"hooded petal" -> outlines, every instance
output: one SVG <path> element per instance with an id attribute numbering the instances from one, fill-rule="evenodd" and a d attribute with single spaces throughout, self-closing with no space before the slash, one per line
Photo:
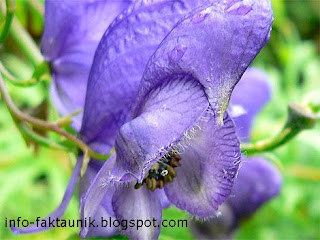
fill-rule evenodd
<path id="1" fill-rule="evenodd" d="M 235 182 L 232 190 L 232 194 L 228 200 L 228 202 L 231 206 L 236 217 L 239 220 L 250 215 L 259 207 L 264 203 L 268 201 L 272 198 L 279 194 L 281 188 L 282 182 L 282 178 L 280 173 L 278 169 L 273 165 L 271 163 L 260 157 L 255 157 L 249 158 L 246 162 L 242 156 L 242 167 L 240 168 L 238 176 Z"/>
<path id="2" fill-rule="evenodd" d="M 158 190 L 154 193 L 148 190 L 145 186 L 138 189 L 134 189 L 134 184 L 120 186 L 115 192 L 113 198 L 112 203 L 116 217 L 120 221 L 125 221 L 129 222 L 130 220 L 141 221 L 148 224 L 147 226 L 144 226 L 138 229 L 137 226 L 133 227 L 127 227 L 126 229 L 122 229 L 123 233 L 132 239 L 158 239 L 160 231 L 162 211 L 160 199 L 159 200 L 157 192 L 164 191 L 162 190 Z M 148 227 L 149 223 L 151 226 Z"/>
<path id="3" fill-rule="evenodd" d="M 32 225 L 28 227 L 24 228 L 20 228 L 12 227 L 11 230 L 16 234 L 24 234 L 38 232 L 46 230 L 50 228 L 49 225 L 49 218 L 53 219 L 60 218 L 62 217 L 71 199 L 78 181 L 78 177 L 79 177 L 82 165 L 83 159 L 84 158 L 79 158 L 81 159 L 78 159 L 76 164 L 73 170 L 72 175 L 68 183 L 68 185 L 63 197 L 62 201 L 60 204 L 51 214 L 41 221 L 46 221 L 46 227 L 36 226 L 38 225 Z"/>
<path id="4" fill-rule="evenodd" d="M 96 176 L 103 165 L 104 162 L 92 159 L 89 164 L 85 174 L 81 179 L 80 184 L 80 199 L 83 199 L 85 196 L 87 191 L 93 182 Z M 92 219 L 95 219 L 95 221 L 100 223 L 101 218 L 109 220 L 110 216 L 112 220 L 116 219 L 113 217 L 114 213 L 111 204 L 113 194 L 113 190 L 109 190 L 102 200 L 97 210 Z M 99 236 L 108 237 L 114 235 L 120 231 L 113 226 L 103 227 L 99 224 L 98 227 L 89 227 L 87 237 Z M 84 201 L 80 201 L 82 205 Z"/>
<path id="5" fill-rule="evenodd" d="M 139 89 L 138 98 L 133 115 L 133 120 L 122 126 L 116 141 L 116 150 L 118 157 L 117 164 L 140 181 L 144 178 L 147 170 L 158 160 L 172 149 L 182 138 L 185 133 L 196 124 L 210 104 L 216 117 L 220 114 L 221 107 L 223 102 L 227 104 L 232 90 L 247 66 L 265 43 L 269 35 L 272 14 L 269 8 L 269 2 L 254 3 L 248 4 L 241 2 L 225 5 L 225 2 L 198 9 L 190 14 L 179 23 L 175 27 L 165 39 L 152 57 L 148 64 Z M 217 88 L 214 100 L 218 104 L 214 104 L 210 92 L 213 88 Z M 220 42 L 219 31 L 230 37 Z M 214 78 L 210 76 L 204 77 L 208 69 L 212 69 Z M 217 54 L 220 58 L 211 58 Z M 234 40 L 232 34 L 239 38 Z M 215 65 L 208 65 L 211 61 Z M 245 7 L 247 11 L 240 10 Z M 231 46 L 226 46 L 226 41 Z M 176 90 L 180 94 L 175 94 Z"/>
<path id="6" fill-rule="evenodd" d="M 235 85 L 240 79 L 245 70 L 261 49 L 266 44 L 270 34 L 271 26 L 273 20 L 271 6 L 269 0 L 256 1 L 252 0 L 247 1 L 222 1 L 209 6 L 199 8 L 189 14 L 179 22 L 161 44 L 155 53 L 149 61 L 140 86 L 137 102 L 134 113 L 134 117 L 139 115 L 145 98 L 152 90 L 162 83 L 163 80 L 168 78 L 174 74 L 187 74 L 191 75 L 203 85 L 212 108 L 218 113 L 220 122 L 227 107 L 231 93 Z"/>
<path id="7" fill-rule="evenodd" d="M 238 135 L 242 141 L 248 141 L 250 135 L 252 123 L 256 114 L 260 111 L 271 98 L 271 89 L 270 82 L 267 75 L 263 71 L 253 68 L 249 68 L 244 74 L 240 82 L 236 86 L 232 94 L 231 103 L 229 107 L 231 115 L 234 119 L 237 130 Z"/>
<path id="8" fill-rule="evenodd" d="M 141 182 L 146 173 L 154 163 L 158 161 L 181 141 L 186 131 L 195 125 L 206 111 L 209 105 L 203 89 L 202 85 L 194 79 L 190 81 L 190 76 L 174 76 L 175 80 L 163 81 L 161 85 L 148 95 L 142 107 L 142 114 L 136 118 L 125 124 L 121 128 L 116 140 L 115 148 L 117 153 L 117 166 L 125 172 L 128 172 Z"/>
<path id="9" fill-rule="evenodd" d="M 64 1 L 46 0 L 45 5 L 45 27 L 41 45 L 42 52 L 47 61 L 51 61 L 54 81 L 54 85 L 51 90 L 54 103 L 61 114 L 65 115 L 83 107 L 84 103 L 87 81 L 94 54 L 97 46 L 104 32 L 115 17 L 132 2 L 128 0 L 113 1 L 109 0 L 104 1 L 96 0 L 91 1 L 87 0 L 81 0 L 76 3 L 71 1 Z M 75 117 L 74 127 L 79 131 L 82 116 Z"/>
<path id="10" fill-rule="evenodd" d="M 160 43 L 173 27 L 176 22 L 192 9 L 211 1 L 195 0 L 181 0 L 177 1 L 167 0 L 154 0 L 152 1 L 139 1 L 129 10 L 120 15 L 107 31 L 104 35 L 98 47 L 90 74 L 81 135 L 86 142 L 90 143 L 93 148 L 100 152 L 108 152 L 114 143 L 117 132 L 122 125 L 129 120 L 131 110 L 136 97 L 139 85 L 147 62 Z"/>
<path id="11" fill-rule="evenodd" d="M 234 125 L 231 119 L 226 115 L 224 119 L 224 125 L 218 128 L 214 116 L 208 116 L 209 120 L 202 123 L 201 130 L 196 131 L 194 135 L 189 141 L 180 155 L 182 159 L 180 160 L 181 166 L 176 169 L 177 176 L 173 182 L 165 185 L 165 191 L 170 202 L 179 208 L 187 211 L 193 215 L 201 218 L 210 217 L 217 213 L 218 208 L 221 203 L 225 201 L 231 192 L 232 186 L 239 167 L 241 152 L 240 154 L 239 142 L 235 133 Z"/>

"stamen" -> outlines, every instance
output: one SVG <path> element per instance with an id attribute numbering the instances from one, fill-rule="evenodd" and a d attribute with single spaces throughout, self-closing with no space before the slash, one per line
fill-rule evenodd
<path id="1" fill-rule="evenodd" d="M 168 166 L 167 169 L 168 173 L 173 177 L 176 177 L 176 173 L 174 169 L 172 168 L 174 167 Z"/>
<path id="2" fill-rule="evenodd" d="M 178 167 L 182 165 L 178 162 L 181 160 L 181 156 L 174 152 L 169 152 L 168 154 L 163 157 L 155 164 L 152 167 L 148 172 L 147 176 L 146 177 L 143 181 L 142 183 L 136 183 L 134 187 L 138 190 L 145 182 L 148 190 L 155 191 L 156 188 L 162 189 L 166 183 L 173 182 L 173 178 L 175 178 L 177 174 L 173 168 Z"/>
<path id="3" fill-rule="evenodd" d="M 174 154 L 173 157 L 175 159 L 178 161 L 180 161 L 182 159 L 180 155 L 176 154 Z"/>
<path id="4" fill-rule="evenodd" d="M 150 178 L 149 177 L 147 178 L 146 179 L 147 188 L 150 189 L 152 188 L 152 183 Z"/>
<path id="5" fill-rule="evenodd" d="M 157 188 L 158 186 L 161 190 L 164 186 L 164 181 L 162 180 L 160 180 L 156 183 L 158 183 Z"/>
<path id="6" fill-rule="evenodd" d="M 164 177 L 164 180 L 167 182 L 172 182 L 173 180 L 173 178 L 169 175 L 168 175 Z"/>
<path id="7" fill-rule="evenodd" d="M 169 171 L 168 173 L 168 170 L 162 170 L 160 174 L 161 176 L 166 177 L 164 176 L 168 175 Z"/>
<path id="8" fill-rule="evenodd" d="M 144 183 L 136 183 L 134 187 L 135 189 L 139 189 L 143 184 Z"/>
<path id="9" fill-rule="evenodd" d="M 171 166 L 176 167 L 180 167 L 181 165 L 177 160 L 173 158 L 171 161 Z"/>
<path id="10" fill-rule="evenodd" d="M 152 186 L 150 190 L 153 191 L 155 190 L 157 186 L 157 182 L 155 178 L 152 178 L 151 180 Z"/>

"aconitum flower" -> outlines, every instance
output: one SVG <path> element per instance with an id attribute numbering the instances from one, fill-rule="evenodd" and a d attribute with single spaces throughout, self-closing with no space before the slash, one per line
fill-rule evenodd
<path id="1" fill-rule="evenodd" d="M 97 46 L 107 28 L 116 16 L 132 4 L 132 0 L 85 0 L 73 1 L 67 0 L 63 1 L 51 0 L 45 0 L 45 24 L 41 44 L 41 49 L 42 53 L 51 66 L 53 81 L 51 85 L 51 98 L 55 106 L 62 115 L 66 115 L 83 108 L 84 106 L 88 77 Z M 46 218 L 61 218 L 67 207 L 78 181 L 78 177 L 80 174 L 82 160 L 81 157 L 74 168 L 62 201 L 58 208 Z M 27 228 L 20 229 L 16 228 L 12 228 L 13 232 L 18 234 L 25 233 L 30 233 L 48 229 L 50 227 L 38 227 L 34 225 Z M 72 125 L 76 130 L 79 130 L 82 122 L 82 112 L 74 117 Z M 85 183 L 89 179 L 86 174 L 82 181 L 83 185 L 80 189 L 84 189 Z M 92 173 L 92 169 L 97 169 L 92 162 L 88 168 L 88 172 Z M 108 236 L 108 233 L 103 234 Z"/>
<path id="2" fill-rule="evenodd" d="M 70 114 L 84 107 L 86 89 L 89 73 L 96 48 L 103 34 L 111 22 L 121 11 L 129 6 L 132 0 L 93 0 L 67 1 L 46 0 L 45 5 L 45 25 L 41 45 L 42 52 L 46 60 L 50 62 L 52 71 L 53 79 L 51 86 L 51 97 L 55 106 L 62 115 Z M 81 113 L 73 119 L 73 126 L 76 130 L 80 129 L 82 117 Z"/>
<path id="3" fill-rule="evenodd" d="M 282 182 L 282 178 L 278 169 L 264 158 L 255 156 L 248 158 L 242 155 L 242 163 L 237 177 L 234 183 L 231 194 L 225 203 L 219 208 L 220 214 L 207 221 L 193 221 L 191 229 L 197 237 L 204 239 L 232 239 L 233 233 L 241 222 L 249 217 L 260 207 L 274 197 L 278 195 L 281 189 Z M 271 95 L 270 86 L 267 75 L 260 70 L 254 69 L 248 69 L 235 89 L 231 98 L 230 111 L 233 114 L 238 135 L 244 143 L 250 139 L 251 131 L 254 118 L 269 100 Z"/>
<path id="4" fill-rule="evenodd" d="M 281 175 L 278 169 L 266 160 L 261 157 L 256 156 L 248 158 L 242 155 L 242 167 L 239 172 L 238 178 L 234 185 L 232 192 L 232 196 L 228 198 L 228 204 L 230 204 L 237 220 L 244 218 L 252 214 L 255 210 L 280 192 L 282 181 Z M 237 132 L 242 142 L 246 142 L 250 140 L 253 122 L 256 116 L 270 99 L 271 97 L 271 89 L 270 82 L 267 75 L 260 70 L 252 69 L 244 74 L 243 79 L 236 87 L 231 99 L 231 106 L 241 106 L 245 111 L 245 113 L 239 116 L 234 118 Z M 254 101 L 245 96 L 250 96 Z"/>
<path id="5" fill-rule="evenodd" d="M 237 181 L 235 181 L 234 187 L 232 193 L 232 197 L 229 198 L 228 202 L 232 208 L 235 218 L 236 216 L 237 222 L 234 224 L 239 224 L 239 221 L 248 217 L 252 214 L 261 206 L 275 196 L 279 194 L 282 184 L 282 180 L 281 175 L 278 169 L 272 164 L 266 160 L 261 157 L 252 157 L 248 159 L 242 159 L 243 163 L 243 167 L 240 169 Z"/>
<path id="6" fill-rule="evenodd" d="M 136 96 L 131 79 L 137 77 L 133 63 L 139 64 L 140 56 L 144 54 L 143 42 L 137 45 L 119 41 L 119 34 L 127 31 L 133 44 L 138 38 L 134 33 L 139 32 L 151 34 L 145 25 L 141 26 L 143 17 L 150 15 L 147 26 L 158 20 L 153 12 L 157 12 L 159 4 L 148 4 L 140 10 L 129 12 L 110 27 L 99 45 L 90 75 L 81 136 L 99 152 L 107 152 L 114 143 L 114 132 L 118 132 L 115 142 L 115 151 L 110 160 L 105 163 L 93 181 L 81 203 L 82 218 L 94 216 L 106 195 L 110 199 L 108 212 L 119 220 L 130 219 L 157 219 L 160 224 L 162 206 L 161 201 L 164 194 L 171 203 L 199 218 L 206 218 L 215 214 L 219 206 L 229 196 L 240 161 L 240 149 L 233 122 L 225 112 L 232 90 L 250 63 L 267 41 L 272 21 L 272 14 L 269 2 L 233 1 L 222 1 L 193 10 L 177 24 L 162 42 L 147 64 Z M 159 228 L 145 228 L 139 231 L 130 227 L 122 232 L 134 239 L 147 239 L 158 238 Z M 87 236 L 88 229 L 84 227 L 81 232 L 82 237 Z M 166 11 L 162 4 L 160 11 Z M 130 20 L 132 29 L 127 27 Z M 121 60 L 128 55 L 129 59 Z"/>
<path id="7" fill-rule="evenodd" d="M 233 122 L 225 112 L 232 90 L 250 63 L 268 41 L 272 20 L 272 13 L 269 1 L 200 1 L 192 0 L 171 1 L 160 0 L 156 1 L 139 1 L 120 15 L 109 27 L 98 46 L 90 72 L 80 137 L 99 153 L 109 153 L 114 145 L 116 151 L 103 166 L 94 167 L 94 162 L 90 163 L 86 176 L 82 180 L 81 215 L 85 218 L 107 214 L 118 219 L 161 219 L 161 209 L 167 205 L 168 201 L 198 217 L 210 216 L 215 213 L 218 207 L 229 195 L 238 169 L 240 155 L 239 142 L 235 133 Z M 71 181 L 61 204 L 52 216 L 62 216 L 75 187 L 74 179 L 79 173 L 83 158 L 79 158 Z M 123 233 L 133 238 L 157 238 L 160 228 L 143 228 L 140 232 L 129 228 Z M 107 235 L 106 230 L 83 228 L 80 236 Z M 65 90 L 75 87 L 74 80 Z M 32 227 L 21 232 L 36 231 Z M 194 7 L 200 7 L 188 14 Z"/>

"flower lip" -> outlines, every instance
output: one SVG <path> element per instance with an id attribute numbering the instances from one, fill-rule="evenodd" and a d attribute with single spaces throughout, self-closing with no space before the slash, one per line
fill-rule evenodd
<path id="1" fill-rule="evenodd" d="M 117 153 L 117 164 L 126 172 L 131 172 L 140 183 L 146 176 L 151 167 L 171 151 L 174 150 L 179 150 L 184 138 L 195 132 L 197 124 L 203 120 L 203 117 L 207 112 L 209 105 L 202 86 L 199 82 L 187 75 L 183 76 L 175 76 L 174 80 L 164 82 L 158 88 L 153 90 L 148 96 L 142 107 L 143 113 L 122 126 L 116 140 L 115 149 Z"/>

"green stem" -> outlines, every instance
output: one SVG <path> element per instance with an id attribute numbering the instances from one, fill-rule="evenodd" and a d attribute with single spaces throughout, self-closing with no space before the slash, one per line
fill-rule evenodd
<path id="1" fill-rule="evenodd" d="M 24 134 L 25 138 L 27 138 L 33 140 L 34 142 L 46 147 L 53 149 L 61 150 L 65 151 L 69 151 L 69 149 L 55 142 L 51 141 L 51 140 L 40 135 L 36 133 L 26 126 L 25 125 L 20 123 L 21 124 L 17 124 L 18 127 L 20 131 Z"/>
<path id="2" fill-rule="evenodd" d="M 314 127 L 316 123 L 319 119 L 315 113 L 310 109 L 300 104 L 294 103 L 290 103 L 288 110 L 288 118 L 286 123 L 281 132 L 275 136 L 271 138 L 266 140 L 262 140 L 255 143 L 247 143 L 241 144 L 241 149 L 243 153 L 250 155 L 254 154 L 273 150 L 283 145 L 291 140 L 296 136 L 302 131 L 306 129 L 310 129 Z"/>
<path id="3" fill-rule="evenodd" d="M 18 20 L 14 18 L 12 22 L 12 25 L 9 33 L 13 40 L 15 41 L 19 48 L 29 61 L 35 66 L 37 66 L 41 64 L 44 60 L 39 49 L 37 45 L 29 34 L 21 25 L 18 21 Z"/>
<path id="4" fill-rule="evenodd" d="M 81 109 L 79 109 L 75 111 L 74 112 L 63 117 L 59 119 L 55 122 L 58 126 L 63 127 L 65 127 L 70 126 L 73 117 L 78 115 L 79 114 L 84 110 Z"/>
<path id="5" fill-rule="evenodd" d="M 55 123 L 49 123 L 45 121 L 35 118 L 25 114 L 22 112 L 16 107 L 7 91 L 1 75 L 0 76 L 0 92 L 4 101 L 6 104 L 12 116 L 16 121 L 29 123 L 31 125 L 35 128 L 42 130 L 45 130 L 54 132 L 66 138 L 81 149 L 82 151 L 86 153 L 87 152 L 90 157 L 102 160 L 105 160 L 110 156 L 101 154 L 98 153 L 93 150 L 82 141 L 76 137 L 71 134 L 60 128 L 59 124 Z"/>
<path id="6" fill-rule="evenodd" d="M 89 152 L 84 152 L 83 163 L 81 170 L 81 175 L 82 177 L 85 173 L 87 169 L 88 165 L 90 161 L 90 157 L 88 153 Z"/>
<path id="7" fill-rule="evenodd" d="M 273 150 L 283 145 L 295 137 L 299 132 L 300 131 L 296 131 L 289 127 L 285 127 L 280 133 L 273 137 L 269 139 L 259 141 L 255 143 L 247 143 L 241 144 L 241 148 L 242 152 L 247 153 L 245 154 L 251 155 L 258 152 L 264 152 Z"/>
<path id="8" fill-rule="evenodd" d="M 4 41 L 10 28 L 13 18 L 15 10 L 15 4 L 14 0 L 6 0 L 6 18 L 1 31 L 0 36 L 0 45 Z"/>
<path id="9" fill-rule="evenodd" d="M 43 65 L 48 63 L 45 62 L 35 69 L 33 76 L 29 79 L 25 80 L 21 80 L 23 81 L 17 79 L 6 69 L 4 65 L 0 62 L 0 72 L 5 80 L 14 85 L 20 87 L 29 87 L 33 86 L 42 81 L 46 81 L 50 82 L 51 78 L 51 77 L 48 73 L 48 67 L 46 70 L 45 67 Z M 41 73 L 38 72 L 42 71 L 41 72 Z"/>
<path id="10" fill-rule="evenodd" d="M 30 0 L 26 2 L 29 4 L 30 8 L 31 7 L 36 11 L 43 17 L 44 13 L 44 8 L 43 4 L 39 3 L 39 1 L 37 0 Z"/>

